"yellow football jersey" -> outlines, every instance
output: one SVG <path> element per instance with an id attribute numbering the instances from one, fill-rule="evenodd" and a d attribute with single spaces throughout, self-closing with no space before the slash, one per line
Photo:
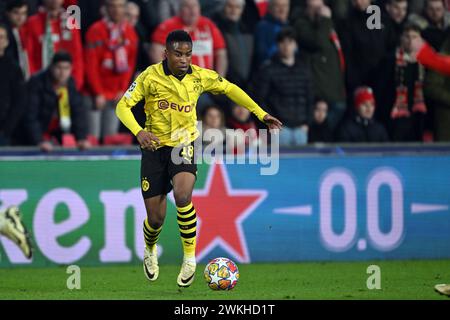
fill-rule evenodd
<path id="1" fill-rule="evenodd" d="M 213 94 L 225 94 L 257 115 L 260 120 L 267 114 L 239 88 L 222 77 L 215 71 L 191 65 L 186 75 L 182 78 L 178 78 L 171 74 L 165 59 L 163 62 L 149 66 L 146 70 L 139 75 L 119 102 L 117 108 L 117 115 L 135 136 L 142 129 L 132 116 L 130 109 L 143 99 L 145 99 L 145 107 L 146 119 L 145 130 L 151 132 L 157 136 L 160 141 L 160 146 L 174 146 L 191 142 L 199 136 L 197 125 L 196 106 L 199 96 L 204 92 L 209 92 Z"/>

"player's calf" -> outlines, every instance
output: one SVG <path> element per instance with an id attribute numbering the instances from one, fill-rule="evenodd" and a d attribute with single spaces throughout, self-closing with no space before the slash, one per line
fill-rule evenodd
<path id="1" fill-rule="evenodd" d="M 195 208 L 191 202 L 187 206 L 181 207 L 177 207 L 177 219 L 184 253 L 183 262 L 177 281 L 178 285 L 182 287 L 187 287 L 191 285 L 194 280 L 196 265 L 195 255 L 196 241 L 196 230 L 197 220 Z"/>

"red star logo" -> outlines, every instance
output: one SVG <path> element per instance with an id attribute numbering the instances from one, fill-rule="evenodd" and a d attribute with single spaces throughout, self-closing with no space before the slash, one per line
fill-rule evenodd
<path id="1" fill-rule="evenodd" d="M 194 190 L 192 201 L 196 209 L 198 221 L 197 232 L 197 259 L 200 260 L 208 254 L 213 249 L 217 246 L 219 246 L 232 255 L 240 262 L 250 262 L 247 245 L 244 232 L 242 226 L 243 222 L 264 199 L 267 195 L 266 190 L 252 190 L 242 189 L 236 190 L 231 187 L 225 166 L 220 164 L 215 164 L 210 167 L 204 190 Z"/>

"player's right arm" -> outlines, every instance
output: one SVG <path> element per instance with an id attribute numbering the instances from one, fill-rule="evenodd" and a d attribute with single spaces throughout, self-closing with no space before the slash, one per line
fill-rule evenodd
<path id="1" fill-rule="evenodd" d="M 146 93 L 144 85 L 144 82 L 146 71 L 144 71 L 135 80 L 118 103 L 116 107 L 116 115 L 120 120 L 136 137 L 142 148 L 147 149 L 155 150 L 157 145 L 160 143 L 158 138 L 153 134 L 143 129 L 136 120 L 131 110 L 134 106 L 144 98 Z"/>

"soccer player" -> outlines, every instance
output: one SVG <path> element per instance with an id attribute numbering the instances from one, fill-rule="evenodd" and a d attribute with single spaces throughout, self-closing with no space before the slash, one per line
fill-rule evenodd
<path id="1" fill-rule="evenodd" d="M 12 206 L 3 211 L 4 210 L 0 210 L 0 235 L 2 235 L 13 241 L 22 251 L 25 256 L 30 260 L 32 256 L 32 248 L 30 238 L 26 228 L 23 223 L 21 219 L 21 215 L 19 210 L 16 206 Z"/>
<path id="2" fill-rule="evenodd" d="M 144 253 L 144 272 L 149 281 L 154 281 L 158 278 L 159 270 L 157 258 L 157 243 L 166 214 L 166 195 L 173 189 L 177 213 L 177 217 L 182 243 L 184 255 L 182 266 L 176 282 L 181 287 L 189 287 L 194 280 L 196 265 L 195 255 L 197 218 L 196 211 L 191 201 L 197 170 L 194 160 L 193 142 L 199 135 L 196 125 L 196 105 L 198 97 L 204 92 L 226 95 L 237 104 L 245 107 L 253 113 L 271 129 L 281 129 L 281 122 L 263 110 L 241 89 L 220 76 L 217 72 L 191 65 L 192 51 L 192 40 L 188 33 L 182 30 L 175 30 L 166 37 L 165 59 L 161 62 L 150 66 L 140 74 L 116 106 L 116 115 L 136 137 L 141 146 L 142 155 L 141 168 L 141 187 L 148 217 L 144 222 L 144 238 L 146 245 Z M 136 121 L 130 109 L 145 97 L 145 110 L 147 119 L 144 130 Z M 177 165 L 172 154 L 178 159 L 182 158 L 183 162 Z"/>

